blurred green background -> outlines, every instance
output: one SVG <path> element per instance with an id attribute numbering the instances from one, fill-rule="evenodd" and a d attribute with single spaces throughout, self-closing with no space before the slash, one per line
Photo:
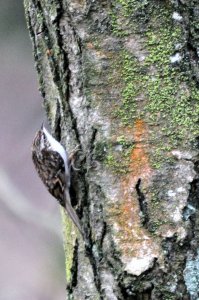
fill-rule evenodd
<path id="1" fill-rule="evenodd" d="M 8 0 L 1 1 L 0 18 L 0 100 L 1 105 L 0 114 L 0 230 L 0 300 L 45 300 L 65 299 L 65 291 L 64 250 L 63 252 L 59 207 L 56 202 L 45 189 L 36 174 L 31 159 L 31 144 L 36 131 L 40 126 L 45 116 L 42 106 L 42 100 L 38 91 L 37 75 L 35 71 L 32 53 L 32 47 L 25 21 L 23 4 L 22 0 Z"/>

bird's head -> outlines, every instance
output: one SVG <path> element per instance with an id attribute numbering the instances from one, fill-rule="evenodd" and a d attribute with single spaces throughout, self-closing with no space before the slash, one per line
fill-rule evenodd
<path id="1" fill-rule="evenodd" d="M 41 127 L 37 132 L 33 141 L 33 149 L 39 152 L 41 152 L 43 149 L 48 148 L 49 144 L 46 133 L 45 134 L 45 129 L 43 123 Z"/>

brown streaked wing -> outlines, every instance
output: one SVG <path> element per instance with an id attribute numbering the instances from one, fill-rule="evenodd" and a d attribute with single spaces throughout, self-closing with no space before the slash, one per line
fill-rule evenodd
<path id="1" fill-rule="evenodd" d="M 40 157 L 37 156 L 35 151 L 33 151 L 32 158 L 39 176 L 47 188 L 50 193 L 57 199 L 62 206 L 65 206 L 65 200 L 64 191 L 66 187 L 66 183 L 65 170 L 64 162 L 62 158 L 59 153 L 56 152 L 48 149 L 48 150 L 42 149 Z"/>

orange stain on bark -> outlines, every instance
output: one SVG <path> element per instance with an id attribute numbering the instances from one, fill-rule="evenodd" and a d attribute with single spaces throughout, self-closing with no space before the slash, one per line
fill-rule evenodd
<path id="1" fill-rule="evenodd" d="M 135 123 L 133 130 L 128 132 L 128 133 L 133 135 L 133 139 L 135 142 L 135 146 L 132 150 L 130 157 L 129 173 L 124 177 L 121 183 L 121 190 L 123 197 L 119 206 L 119 215 L 117 215 L 115 220 L 119 226 L 120 230 L 117 235 L 119 239 L 122 246 L 123 251 L 128 255 L 139 255 L 140 249 L 143 249 L 142 245 L 145 245 L 146 253 L 151 249 L 155 254 L 156 250 L 153 246 L 153 242 L 145 229 L 141 226 L 140 221 L 140 209 L 138 201 L 138 196 L 135 187 L 139 178 L 141 178 L 142 182 L 142 188 L 148 186 L 152 173 L 147 152 L 148 148 L 148 141 L 147 143 L 148 131 L 147 126 L 144 121 L 139 119 Z"/>
<path id="2" fill-rule="evenodd" d="M 129 168 L 132 173 L 135 177 L 139 177 L 140 176 L 146 178 L 146 176 L 150 174 L 151 172 L 151 168 L 150 168 L 148 156 L 146 152 L 147 150 L 147 144 L 148 132 L 147 127 L 144 121 L 139 119 L 135 123 L 134 130 L 134 134 L 135 148 L 132 150 L 131 155 L 131 162 Z"/>

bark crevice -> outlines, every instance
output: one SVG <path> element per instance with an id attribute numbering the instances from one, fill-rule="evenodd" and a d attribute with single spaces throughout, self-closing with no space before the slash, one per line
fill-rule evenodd
<path id="1" fill-rule="evenodd" d="M 141 178 L 139 178 L 136 184 L 135 188 L 137 193 L 138 199 L 141 215 L 141 221 L 142 225 L 146 228 L 148 228 L 149 219 L 148 208 L 147 202 L 144 193 L 142 192 L 141 185 L 142 181 Z"/>

